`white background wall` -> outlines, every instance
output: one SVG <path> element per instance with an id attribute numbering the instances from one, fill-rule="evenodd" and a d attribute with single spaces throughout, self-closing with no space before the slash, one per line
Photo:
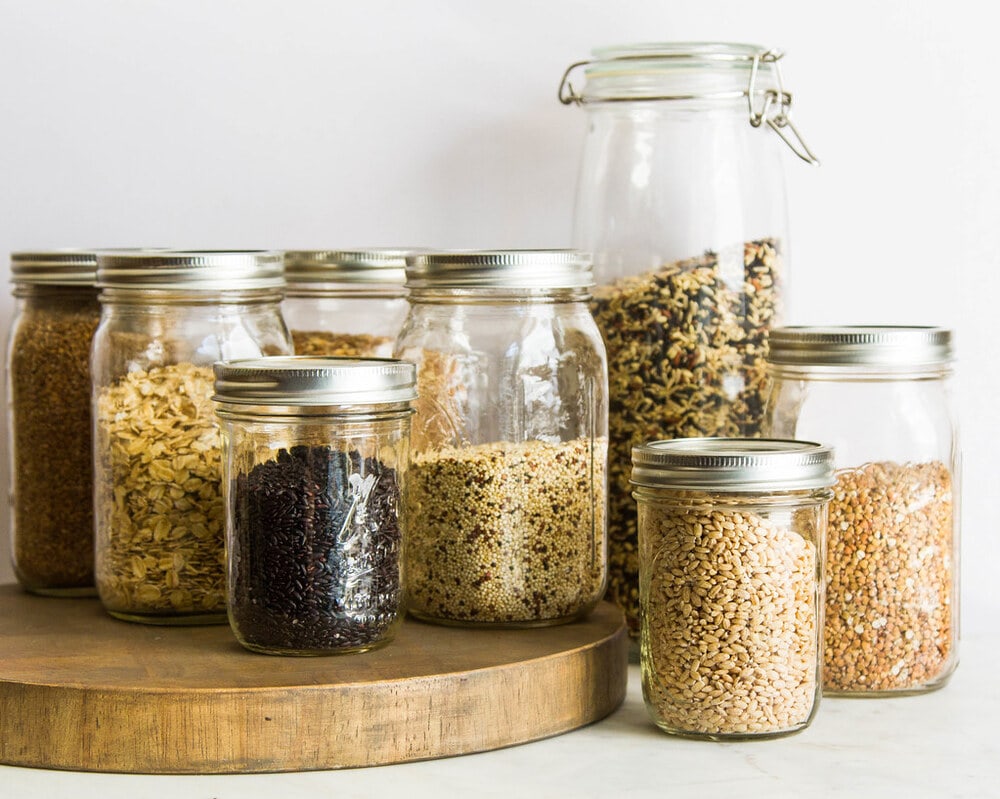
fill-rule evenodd
<path id="1" fill-rule="evenodd" d="M 993 630 L 1000 603 L 994 572 L 1000 560 L 995 514 L 1000 375 L 996 338 L 1000 283 L 1000 88 L 993 26 L 970 0 L 937 3 L 891 0 L 813 4 L 781 0 L 695 2 L 562 0 L 417 1 L 209 0 L 0 0 L 0 260 L 9 250 L 54 246 L 305 247 L 392 245 L 471 247 L 568 246 L 576 170 L 583 136 L 583 112 L 559 105 L 555 90 L 563 69 L 598 45 L 653 40 L 743 40 L 781 48 L 797 124 L 824 164 L 814 169 L 788 157 L 793 279 L 792 322 L 937 323 L 956 328 L 960 361 L 957 385 L 965 448 L 963 593 L 965 629 Z M 0 537 L 0 581 L 12 581 L 6 533 Z M 8 326 L 12 301 L 3 291 L 0 325 Z"/>

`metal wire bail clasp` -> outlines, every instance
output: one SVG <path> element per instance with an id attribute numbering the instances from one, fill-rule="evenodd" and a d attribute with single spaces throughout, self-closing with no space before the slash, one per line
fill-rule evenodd
<path id="1" fill-rule="evenodd" d="M 774 131 L 799 158 L 812 165 L 818 165 L 820 162 L 807 145 L 801 134 L 792 122 L 789 113 L 793 96 L 784 88 L 779 63 L 784 54 L 775 50 L 766 50 L 755 55 L 752 62 L 747 92 L 747 98 L 750 124 L 755 128 L 765 123 Z M 757 94 L 757 81 L 760 63 L 772 63 L 777 87 L 764 90 L 759 108 L 755 108 L 755 98 Z"/>
<path id="2" fill-rule="evenodd" d="M 583 97 L 575 89 L 569 79 L 572 72 L 581 67 L 591 64 L 592 60 L 584 60 L 572 63 L 565 71 L 560 82 L 558 92 L 558 97 L 561 103 L 565 105 L 576 104 L 580 105 L 583 104 Z"/>

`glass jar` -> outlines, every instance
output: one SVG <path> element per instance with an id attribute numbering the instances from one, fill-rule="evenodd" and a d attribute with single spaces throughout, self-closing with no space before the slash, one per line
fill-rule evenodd
<path id="1" fill-rule="evenodd" d="M 61 250 L 11 253 L 11 267 L 16 303 L 8 340 L 7 363 L 8 430 L 11 502 L 10 528 L 14 571 L 20 584 L 30 592 L 48 595 L 77 596 L 94 594 L 93 535 L 90 344 L 100 316 L 96 278 L 96 253 L 91 251 Z"/>
<path id="2" fill-rule="evenodd" d="M 269 654 L 314 655 L 362 652 L 391 641 L 404 615 L 402 557 L 405 524 L 403 500 L 416 369 L 413 364 L 396 361 L 308 357 L 271 358 L 222 362 L 215 366 L 217 414 L 222 428 L 228 571 L 228 615 L 237 639 L 246 649 Z"/>
<path id="3" fill-rule="evenodd" d="M 826 560 L 826 612 L 824 658 L 824 689 L 829 694 L 873 696 L 916 693 L 944 686 L 957 664 L 959 633 L 959 486 L 960 456 L 950 390 L 952 332 L 934 327 L 788 327 L 772 332 L 770 359 L 774 385 L 768 405 L 771 435 L 814 437 L 836 447 L 837 482 L 830 506 L 830 524 Z"/>
<path id="4" fill-rule="evenodd" d="M 413 455 L 408 482 L 407 588 L 410 613 L 428 621 L 465 625 L 544 626 L 582 618 L 594 608 L 604 592 L 606 577 L 605 501 L 607 442 L 607 378 L 604 347 L 586 303 L 592 280 L 589 257 L 569 250 L 426 253 L 408 258 L 407 279 L 411 307 L 394 355 L 418 364 L 418 395 L 412 433 Z"/>
<path id="5" fill-rule="evenodd" d="M 291 341 L 279 310 L 283 283 L 281 253 L 266 252 L 172 252 L 99 253 L 98 272 L 102 317 L 93 342 L 95 565 L 98 593 L 109 614 L 121 619 L 167 624 L 222 622 L 226 621 L 224 527 L 219 434 L 212 401 L 214 382 L 212 366 L 217 360 L 291 354 Z"/>
<path id="6" fill-rule="evenodd" d="M 609 484 L 609 597 L 624 608 L 633 638 L 638 634 L 638 571 L 635 508 L 628 483 L 631 448 L 648 440 L 706 436 L 759 436 L 768 331 L 782 320 L 786 295 L 788 230 L 783 159 L 786 142 L 806 161 L 815 161 L 789 121 L 790 94 L 783 87 L 779 70 L 780 53 L 753 45 L 717 43 L 656 43 L 594 50 L 593 58 L 569 67 L 558 92 L 563 103 L 579 103 L 587 112 L 587 127 L 577 186 L 572 244 L 594 254 L 595 287 L 592 308 L 607 347 L 611 390 Z M 579 92 L 570 80 L 582 68 L 586 84 Z"/>
<path id="7" fill-rule="evenodd" d="M 296 353 L 300 355 L 319 355 L 353 357 L 390 356 L 408 310 L 405 288 L 405 257 L 411 250 L 393 249 L 290 251 L 285 253 L 286 294 L 283 303 L 283 314 L 290 329 Z"/>
<path id="8" fill-rule="evenodd" d="M 811 722 L 822 692 L 820 647 L 822 632 L 822 556 L 833 473 L 831 449 L 811 442 L 720 438 L 655 441 L 634 449 L 632 479 L 638 511 L 641 620 L 640 668 L 645 706 L 656 725 L 669 733 L 718 740 L 773 737 L 800 731 Z"/>

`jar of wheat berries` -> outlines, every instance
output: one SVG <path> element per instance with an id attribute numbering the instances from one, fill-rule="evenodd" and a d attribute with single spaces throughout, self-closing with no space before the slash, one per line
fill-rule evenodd
<path id="1" fill-rule="evenodd" d="M 408 604 L 411 614 L 426 620 L 457 625 L 504 626 L 543 626 L 571 621 L 587 615 L 603 596 L 606 572 L 605 493 L 607 446 L 607 379 L 603 344 L 586 303 L 591 279 L 589 255 L 564 250 L 428 253 L 408 258 L 407 279 L 411 309 L 393 355 L 419 366 L 407 498 L 408 532 L 405 553 Z"/>
<path id="2" fill-rule="evenodd" d="M 775 386 L 768 405 L 771 435 L 820 438 L 836 448 L 837 481 L 831 502 L 826 567 L 826 612 L 824 654 L 824 689 L 828 694 L 882 696 L 922 692 L 944 686 L 957 664 L 959 635 L 959 449 L 951 393 L 952 336 L 949 330 L 931 327 L 791 327 L 774 330 L 769 360 Z"/>
<path id="3" fill-rule="evenodd" d="M 653 438 L 760 435 L 768 331 L 785 317 L 789 270 L 784 163 L 795 153 L 810 164 L 816 161 L 790 121 L 791 96 L 781 80 L 782 53 L 747 44 L 671 42 L 602 48 L 567 70 L 560 88 L 560 100 L 584 108 L 586 125 L 573 222 L 573 246 L 593 253 L 595 284 L 592 309 L 607 346 L 610 378 L 609 597 L 625 609 L 632 637 L 638 634 L 638 569 L 635 508 L 629 483 L 631 448 Z"/>
<path id="4" fill-rule="evenodd" d="M 778 736 L 801 730 L 811 722 L 821 694 L 820 668 L 822 557 L 827 505 L 833 480 L 832 453 L 828 447 L 801 441 L 707 438 L 657 441 L 634 448 L 632 478 L 638 510 L 641 621 L 640 660 L 644 700 L 654 722 L 668 733 L 719 740 Z"/>
<path id="5" fill-rule="evenodd" d="M 165 624 L 226 622 L 224 515 L 220 437 L 212 399 L 214 387 L 213 363 L 220 360 L 291 354 L 291 342 L 280 312 L 283 281 L 281 253 L 260 251 L 173 252 L 99 253 L 97 273 L 102 313 L 92 348 L 95 540 L 95 575 L 99 597 L 109 613 L 120 619 Z"/>
<path id="6" fill-rule="evenodd" d="M 8 437 L 10 452 L 12 564 L 19 583 L 27 590 L 37 594 L 72 596 L 94 594 L 90 346 L 100 315 L 96 277 L 96 252 L 80 250 L 12 252 L 11 265 L 15 310 L 11 325 L 7 355 Z"/>
<path id="7" fill-rule="evenodd" d="M 391 355 L 398 334 L 408 311 L 405 287 L 405 256 L 414 250 L 375 248 L 347 250 L 298 250 L 285 252 L 286 292 L 282 307 L 298 356 L 385 357 Z"/>

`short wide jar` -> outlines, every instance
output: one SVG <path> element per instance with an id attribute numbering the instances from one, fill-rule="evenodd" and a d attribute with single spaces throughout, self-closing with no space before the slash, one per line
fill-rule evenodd
<path id="1" fill-rule="evenodd" d="M 943 687 L 958 663 L 959 625 L 959 544 L 960 454 L 951 392 L 952 332 L 936 327 L 842 326 L 836 327 L 786 327 L 773 330 L 769 358 L 773 390 L 767 406 L 771 435 L 818 438 L 836 448 L 836 481 L 829 511 L 830 522 L 825 568 L 824 692 L 832 695 L 883 696 L 917 693 Z"/>
<path id="2" fill-rule="evenodd" d="M 415 379 L 414 364 L 386 359 L 345 359 L 314 357 L 284 357 L 223 362 L 215 365 L 217 414 L 222 425 L 228 580 L 227 601 L 229 620 L 239 642 L 250 650 L 267 654 L 318 655 L 367 651 L 390 642 L 404 615 L 402 559 L 404 529 L 403 500 Z"/>
<path id="3" fill-rule="evenodd" d="M 650 716 L 661 729 L 677 735 L 722 740 L 781 736 L 804 729 L 815 715 L 821 693 L 820 669 L 822 556 L 829 488 L 833 481 L 831 450 L 823 445 L 797 441 L 711 438 L 656 441 L 634 448 L 632 478 L 638 507 L 641 669 L 644 700 Z"/>

